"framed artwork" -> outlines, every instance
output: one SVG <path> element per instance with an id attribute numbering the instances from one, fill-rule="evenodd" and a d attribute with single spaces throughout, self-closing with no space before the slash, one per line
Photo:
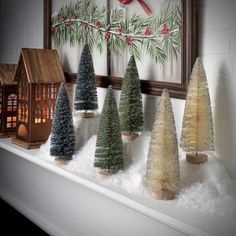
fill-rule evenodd
<path id="1" fill-rule="evenodd" d="M 100 54 L 99 58 L 94 60 L 95 72 L 97 67 L 97 85 L 101 87 L 108 87 L 111 83 L 114 89 L 120 89 L 127 64 L 131 55 L 135 55 L 141 81 L 142 92 L 147 94 L 160 95 L 163 88 L 168 88 L 170 92 L 171 97 L 182 98 L 184 99 L 186 95 L 186 89 L 193 64 L 197 56 L 198 51 L 197 28 L 198 24 L 197 19 L 198 12 L 197 7 L 198 0 L 99 0 L 64 1 L 58 0 L 44 0 L 44 48 L 51 48 L 53 43 L 53 48 L 59 48 L 62 44 L 77 45 L 83 45 L 87 42 L 91 48 L 96 48 L 96 55 Z M 65 75 L 69 81 L 73 81 L 76 75 L 65 70 Z"/>

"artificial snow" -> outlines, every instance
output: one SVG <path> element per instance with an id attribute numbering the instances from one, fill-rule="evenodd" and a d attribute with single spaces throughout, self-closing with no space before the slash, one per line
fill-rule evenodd
<path id="1" fill-rule="evenodd" d="M 87 118 L 85 119 L 80 117 L 79 112 L 76 112 L 76 110 L 73 114 L 73 120 L 75 132 L 75 139 L 76 137 L 75 145 L 75 149 L 78 150 L 83 146 L 85 145 L 85 144 L 88 140 L 90 138 L 94 135 L 97 134 L 100 118 L 100 113 L 95 113 L 94 117 L 92 118 Z"/>
<path id="2" fill-rule="evenodd" d="M 184 153 L 180 151 L 180 161 L 181 187 L 179 193 L 174 200 L 166 201 L 168 204 L 193 209 L 206 214 L 231 216 L 236 217 L 236 183 L 230 179 L 221 161 L 217 158 L 213 156 L 209 156 L 209 161 L 206 163 L 198 165 L 194 165 L 186 162 Z M 109 186 L 118 187 L 129 193 L 145 197 L 146 198 L 150 198 L 147 193 L 143 179 L 145 172 L 147 158 L 151 134 L 150 132 L 146 132 L 132 142 L 124 143 L 124 159 L 125 166 L 124 170 L 107 178 L 101 179 L 98 169 L 93 166 L 96 142 L 96 135 L 93 135 L 73 157 L 73 159 L 67 164 L 60 167 L 76 175 L 86 176 L 90 179 L 96 178 L 102 185 Z M 49 155 L 50 143 L 50 137 L 48 142 L 41 146 L 38 155 L 38 157 L 50 162 L 54 163 L 54 158 Z"/>

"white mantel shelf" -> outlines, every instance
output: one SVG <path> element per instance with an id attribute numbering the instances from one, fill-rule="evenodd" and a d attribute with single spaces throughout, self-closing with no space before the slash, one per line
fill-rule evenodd
<path id="1" fill-rule="evenodd" d="M 119 189 L 105 187 L 96 180 L 91 180 L 82 176 L 75 175 L 53 164 L 40 159 L 36 157 L 37 150 L 26 150 L 11 143 L 10 139 L 0 139 L 0 193 L 1 197 L 51 235 L 60 236 L 72 236 L 76 235 L 87 236 L 117 236 L 125 235 L 134 236 L 146 236 L 169 235 L 173 236 L 184 235 L 205 236 L 209 235 L 220 236 L 224 235 L 226 236 L 235 235 L 236 231 L 236 223 L 235 219 L 229 217 L 211 216 L 205 215 L 199 212 L 184 208 L 174 207 L 165 202 L 143 198 L 125 192 Z"/>

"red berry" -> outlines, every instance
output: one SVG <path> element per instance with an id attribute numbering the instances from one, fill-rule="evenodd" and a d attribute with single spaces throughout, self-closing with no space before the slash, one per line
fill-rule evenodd
<path id="1" fill-rule="evenodd" d="M 110 37 L 110 32 L 106 31 L 105 34 L 105 39 L 109 39 Z"/>
<path id="2" fill-rule="evenodd" d="M 73 24 L 70 20 L 69 23 L 67 25 L 69 29 L 72 29 Z"/>
<path id="3" fill-rule="evenodd" d="M 147 36 L 153 35 L 152 34 L 152 32 L 150 27 L 148 26 L 146 29 L 145 33 L 143 33 Z"/>
<path id="4" fill-rule="evenodd" d="M 127 36 L 126 38 L 126 42 L 128 46 L 132 45 L 133 41 L 133 39 L 131 37 Z"/>
<path id="5" fill-rule="evenodd" d="M 96 28 L 100 28 L 101 24 L 99 20 L 97 20 L 95 24 L 95 26 Z"/>
<path id="6" fill-rule="evenodd" d="M 165 23 L 163 30 L 162 28 L 162 33 L 164 36 L 165 37 L 169 35 L 170 31 L 170 30 L 166 25 Z"/>
<path id="7" fill-rule="evenodd" d="M 66 20 L 66 16 L 64 14 L 62 17 L 63 22 L 64 21 Z"/>
<path id="8" fill-rule="evenodd" d="M 56 31 L 56 27 L 52 27 L 51 31 L 53 32 L 51 33 L 55 33 Z"/>
<path id="9" fill-rule="evenodd" d="M 88 24 L 87 23 L 83 23 L 83 29 L 86 30 L 88 29 Z"/>
<path id="10" fill-rule="evenodd" d="M 122 35 L 123 29 L 120 25 L 117 30 L 119 33 L 119 35 Z"/>
<path id="11" fill-rule="evenodd" d="M 75 13 L 73 18 L 75 19 L 78 19 L 78 15 L 76 14 Z"/>

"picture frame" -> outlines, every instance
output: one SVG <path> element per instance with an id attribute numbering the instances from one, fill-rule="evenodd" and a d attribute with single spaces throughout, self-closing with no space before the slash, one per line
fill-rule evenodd
<path id="1" fill-rule="evenodd" d="M 160 95 L 163 89 L 166 88 L 170 91 L 170 96 L 176 98 L 185 99 L 187 87 L 191 72 L 193 64 L 198 54 L 198 0 L 182 0 L 182 28 L 182 43 L 181 66 L 181 82 L 179 83 L 168 82 L 148 80 L 141 80 L 141 87 L 142 93 L 153 95 Z M 121 89 L 122 81 L 122 77 L 114 76 L 112 75 L 111 66 L 111 52 L 108 48 L 107 53 L 107 75 L 96 75 L 97 85 L 99 87 L 107 87 L 111 84 L 114 89 Z M 51 26 L 52 4 L 52 0 L 44 0 L 44 48 L 51 48 Z M 72 82 L 76 80 L 76 74 L 65 72 L 65 76 L 67 81 Z M 110 9 L 110 0 L 107 0 L 107 8 Z"/>

